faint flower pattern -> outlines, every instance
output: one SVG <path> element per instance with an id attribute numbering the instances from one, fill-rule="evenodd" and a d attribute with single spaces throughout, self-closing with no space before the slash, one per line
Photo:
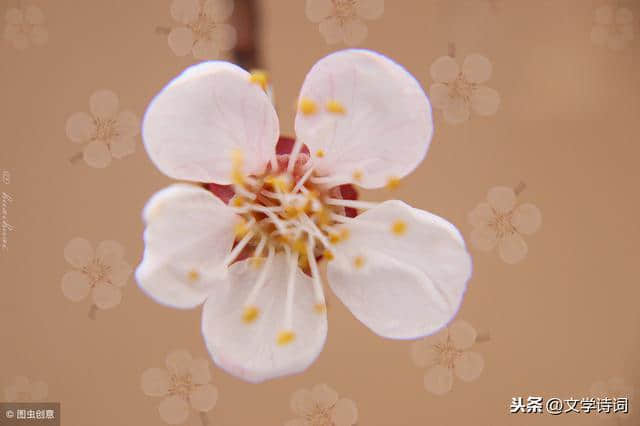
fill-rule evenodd
<path id="1" fill-rule="evenodd" d="M 66 123 L 66 133 L 69 139 L 76 143 L 86 144 L 83 150 L 83 158 L 88 165 L 97 168 L 107 167 L 111 162 L 112 157 L 120 159 L 135 152 L 136 138 L 140 131 L 140 119 L 136 114 L 128 110 L 119 111 L 119 97 L 111 90 L 99 90 L 92 94 L 89 100 L 90 113 L 82 112 L 76 112 L 69 117 Z"/>
<path id="2" fill-rule="evenodd" d="M 452 388 L 454 375 L 466 382 L 474 381 L 479 377 L 484 367 L 484 359 L 482 355 L 476 352 L 470 351 L 475 342 L 478 335 L 475 329 L 468 322 L 461 320 L 457 320 L 448 327 L 436 334 L 414 342 L 411 349 L 411 358 L 418 367 L 427 368 L 424 378 L 424 386 L 429 392 L 439 395 L 447 394 Z"/>
<path id="3" fill-rule="evenodd" d="M 180 424 L 188 420 L 191 409 L 203 413 L 210 411 L 216 404 L 218 396 L 218 389 L 211 384 L 211 375 L 209 369 L 209 362 L 205 359 L 194 359 L 187 350 L 177 350 L 168 354 L 165 363 L 167 368 L 150 368 L 144 371 L 141 378 L 141 386 L 145 395 L 164 398 L 158 407 L 160 416 L 167 424 Z"/>
<path id="4" fill-rule="evenodd" d="M 43 381 L 33 381 L 24 376 L 16 376 L 11 384 L 5 387 L 4 392 L 4 401 L 9 402 L 42 402 L 48 397 L 48 385 Z"/>
<path id="5" fill-rule="evenodd" d="M 613 399 L 618 398 L 628 398 L 630 402 L 633 399 L 635 391 L 633 386 L 628 384 L 621 377 L 614 377 L 607 380 L 600 380 L 593 383 L 590 388 L 589 393 L 590 397 L 602 399 L 607 398 Z M 610 418 L 614 412 L 612 409 L 610 413 L 603 412 L 597 413 L 604 417 Z M 628 416 L 628 414 L 621 412 L 614 413 L 618 416 Z M 631 402 L 629 406 L 631 410 Z"/>
<path id="6" fill-rule="evenodd" d="M 355 404 L 352 400 L 345 398 L 340 398 L 337 392 L 325 384 L 321 384 L 315 386 L 309 390 L 305 389 L 300 389 L 293 394 L 291 400 L 291 409 L 298 417 L 287 422 L 284 426 L 350 426 L 355 425 L 358 417 L 358 412 Z"/>
<path id="7" fill-rule="evenodd" d="M 497 91 L 482 84 L 490 79 L 492 72 L 492 63 L 485 57 L 478 54 L 472 54 L 466 57 L 461 69 L 455 59 L 449 56 L 443 56 L 435 60 L 430 68 L 430 74 L 435 82 L 430 87 L 430 95 L 433 107 L 443 110 L 445 121 L 454 124 L 460 123 L 469 119 L 471 110 L 482 116 L 494 115 L 497 111 L 500 103 L 500 96 Z"/>
<path id="8" fill-rule="evenodd" d="M 112 308 L 120 304 L 122 296 L 121 288 L 126 284 L 132 272 L 131 266 L 123 259 L 124 249 L 118 242 L 106 240 L 100 243 L 94 251 L 90 242 L 82 238 L 73 238 L 64 249 L 64 257 L 73 269 L 65 273 L 61 281 L 63 295 L 70 300 L 76 302 L 83 300 L 91 293 L 94 305 L 99 309 L 107 309 Z"/>
<path id="9" fill-rule="evenodd" d="M 5 13 L 5 18 L 4 39 L 10 42 L 15 49 L 22 50 L 28 48 L 30 45 L 41 46 L 47 43 L 49 37 L 48 32 L 44 25 L 45 18 L 41 8 L 34 6 L 30 6 L 23 8 L 9 8 Z"/>
<path id="10" fill-rule="evenodd" d="M 634 18 L 631 10 L 623 7 L 615 8 L 609 5 L 605 5 L 597 8 L 594 13 L 594 25 L 591 32 L 591 39 L 594 44 L 601 46 L 606 46 L 612 50 L 621 50 L 635 37 L 633 22 Z"/>
<path id="11" fill-rule="evenodd" d="M 366 39 L 369 30 L 363 20 L 374 20 L 380 18 L 384 11 L 384 0 L 306 0 L 306 14 L 309 20 L 315 23 L 319 23 L 319 29 L 327 44 L 336 44 L 342 42 L 350 46 L 358 45 Z"/>
<path id="12" fill-rule="evenodd" d="M 500 186 L 489 189 L 486 202 L 479 203 L 468 215 L 468 221 L 474 228 L 470 236 L 471 243 L 478 249 L 484 251 L 491 251 L 497 245 L 500 258 L 506 263 L 514 264 L 524 259 L 528 251 L 528 247 L 523 237 L 537 232 L 541 225 L 542 219 L 541 212 L 535 205 L 528 203 L 516 205 L 516 193 L 512 188 Z"/>
<path id="13" fill-rule="evenodd" d="M 229 51 L 235 46 L 237 39 L 236 31 L 233 26 L 225 23 L 232 14 L 234 7 L 234 0 L 173 0 L 170 11 L 173 19 L 183 25 L 172 29 L 168 36 L 168 45 L 177 56 L 184 56 L 190 53 L 197 59 L 215 59 L 219 57 L 221 51 Z"/>

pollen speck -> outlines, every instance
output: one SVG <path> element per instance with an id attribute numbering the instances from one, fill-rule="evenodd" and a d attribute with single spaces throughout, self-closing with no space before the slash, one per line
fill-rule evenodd
<path id="1" fill-rule="evenodd" d="M 231 204 L 235 207 L 241 207 L 245 204 L 245 200 L 242 197 L 236 196 L 231 200 Z"/>
<path id="2" fill-rule="evenodd" d="M 329 242 L 332 244 L 336 244 L 340 242 L 340 235 L 336 233 L 332 232 L 333 233 L 329 233 Z"/>
<path id="3" fill-rule="evenodd" d="M 298 108 L 300 112 L 305 115 L 311 115 L 315 113 L 317 109 L 316 104 L 313 100 L 306 98 L 301 98 L 299 102 Z"/>
<path id="4" fill-rule="evenodd" d="M 243 321 L 248 324 L 254 322 L 257 318 L 259 315 L 259 311 L 257 307 L 253 306 L 247 306 L 249 307 L 245 307 L 242 317 Z"/>
<path id="5" fill-rule="evenodd" d="M 400 179 L 397 177 L 393 176 L 388 178 L 386 186 L 389 189 L 394 189 L 398 188 L 400 184 Z"/>
<path id="6" fill-rule="evenodd" d="M 363 174 L 362 170 L 357 170 L 355 171 L 354 171 L 352 176 L 353 178 L 356 182 L 360 182 L 362 180 Z"/>
<path id="7" fill-rule="evenodd" d="M 286 330 L 279 333 L 277 337 L 277 343 L 282 346 L 286 345 L 292 342 L 295 338 L 295 334 L 294 332 L 290 330 Z"/>
<path id="8" fill-rule="evenodd" d="M 344 107 L 339 101 L 333 100 L 329 100 L 326 105 L 326 109 L 330 112 L 336 114 L 344 114 L 346 111 Z"/>
<path id="9" fill-rule="evenodd" d="M 316 153 L 316 157 L 321 158 L 323 158 L 325 155 L 325 151 L 321 149 L 318 149 Z"/>
<path id="10" fill-rule="evenodd" d="M 364 265 L 365 264 L 365 260 L 363 256 L 356 256 L 354 260 L 354 265 L 357 269 L 361 269 Z"/>
<path id="11" fill-rule="evenodd" d="M 314 305 L 314 311 L 319 314 L 325 313 L 327 310 L 326 304 L 324 303 L 318 303 Z"/>
<path id="12" fill-rule="evenodd" d="M 199 272 L 195 270 L 191 269 L 187 274 L 187 278 L 189 282 L 193 283 L 199 280 L 200 276 Z"/>
<path id="13" fill-rule="evenodd" d="M 266 90 L 268 83 L 268 75 L 264 71 L 258 70 L 256 70 L 252 72 L 250 76 L 249 81 L 254 84 L 258 84 L 263 90 Z"/>
<path id="14" fill-rule="evenodd" d="M 401 220 L 396 220 L 392 225 L 391 230 L 395 235 L 400 236 L 404 235 L 405 234 L 407 230 L 407 223 Z"/>
<path id="15" fill-rule="evenodd" d="M 324 258 L 328 261 L 330 261 L 334 259 L 334 257 L 333 253 L 329 250 L 325 250 L 323 253 L 323 258 Z"/>

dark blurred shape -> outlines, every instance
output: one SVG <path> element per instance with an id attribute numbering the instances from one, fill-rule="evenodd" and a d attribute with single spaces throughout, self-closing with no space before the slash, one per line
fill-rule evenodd
<path id="1" fill-rule="evenodd" d="M 235 49 L 233 51 L 234 62 L 246 70 L 259 69 L 263 67 L 259 41 L 261 34 L 261 16 L 257 0 L 235 0 L 235 6 L 234 13 L 232 17 L 232 23 L 236 29 L 237 35 L 237 41 Z"/>

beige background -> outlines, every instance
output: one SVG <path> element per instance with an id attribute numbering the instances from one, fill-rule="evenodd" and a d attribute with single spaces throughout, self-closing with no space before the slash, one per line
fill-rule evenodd
<path id="1" fill-rule="evenodd" d="M 396 192 L 380 191 L 363 194 L 365 199 L 396 197 L 450 219 L 467 239 L 471 229 L 465 216 L 496 185 L 528 184 L 518 199 L 538 205 L 544 218 L 541 230 L 527 239 L 530 254 L 520 264 L 506 265 L 493 253 L 470 250 L 474 259 L 474 275 L 459 315 L 481 331 L 491 331 L 491 340 L 475 346 L 487 363 L 479 379 L 470 383 L 456 381 L 451 392 L 439 398 L 423 388 L 423 370 L 413 365 L 409 355 L 410 342 L 380 339 L 355 320 L 340 302 L 330 295 L 328 343 L 318 360 L 305 373 L 257 385 L 246 384 L 212 366 L 213 380 L 220 393 L 218 404 L 209 414 L 211 425 L 279 425 L 294 417 L 289 407 L 290 395 L 299 388 L 325 382 L 358 405 L 360 425 L 506 426 L 607 424 L 592 415 L 508 415 L 508 405 L 512 396 L 584 397 L 593 382 L 619 375 L 629 384 L 640 385 L 639 235 L 640 73 L 637 19 L 640 15 L 639 1 L 619 0 L 636 14 L 636 39 L 620 53 L 596 46 L 589 39 L 595 7 L 608 2 L 587 0 L 475 0 L 387 0 L 383 18 L 368 23 L 369 36 L 363 46 L 391 56 L 413 73 L 426 89 L 431 83 L 429 65 L 455 42 L 459 60 L 469 53 L 480 52 L 491 60 L 495 70 L 488 85 L 499 91 L 503 102 L 495 117 L 473 117 L 461 126 L 445 123 L 439 110 L 434 116 L 436 133 L 427 159 Z M 1 189 L 13 195 L 7 219 L 16 229 L 9 234 L 8 250 L 0 253 L 0 386 L 8 385 L 16 374 L 48 382 L 50 400 L 61 400 L 65 426 L 160 425 L 156 399 L 144 395 L 138 383 L 145 368 L 162 365 L 168 350 L 186 348 L 195 356 L 208 356 L 199 332 L 200 312 L 168 309 L 147 298 L 130 278 L 118 308 L 98 312 L 94 322 L 87 317 L 90 302 L 72 303 L 63 297 L 59 280 L 69 268 L 63 257 L 63 246 L 76 235 L 96 243 L 110 238 L 123 243 L 129 263 L 138 264 L 143 250 L 140 211 L 151 194 L 171 182 L 152 166 L 140 142 L 135 153 L 100 170 L 67 160 L 80 149 L 65 136 L 65 121 L 75 111 L 86 111 L 89 96 L 97 89 L 108 88 L 119 94 L 122 107 L 142 115 L 153 94 L 195 59 L 175 56 L 155 27 L 171 25 L 168 0 L 32 0 L 45 12 L 49 43 L 18 52 L 7 41 L 0 45 L 0 168 L 10 171 L 12 181 Z M 292 134 L 293 104 L 306 72 L 321 56 L 345 46 L 327 46 L 317 27 L 306 18 L 302 0 L 263 0 L 263 55 L 276 91 L 283 134 Z M 0 2 L 1 11 L 20 4 L 15 0 Z"/>

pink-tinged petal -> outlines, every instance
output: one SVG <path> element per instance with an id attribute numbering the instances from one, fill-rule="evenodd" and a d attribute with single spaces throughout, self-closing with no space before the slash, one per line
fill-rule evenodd
<path id="1" fill-rule="evenodd" d="M 224 22 L 229 19 L 232 15 L 234 8 L 234 0 L 206 0 L 203 7 L 203 11 L 205 15 L 215 23 L 220 23 Z"/>
<path id="2" fill-rule="evenodd" d="M 72 271 L 69 271 L 63 276 L 61 284 L 63 295 L 68 299 L 74 302 L 78 302 L 86 298 L 90 290 L 90 281 L 86 274 L 76 270 Z"/>
<path id="3" fill-rule="evenodd" d="M 512 225 L 516 228 L 519 233 L 526 235 L 530 235 L 536 232 L 540 228 L 542 220 L 540 209 L 534 205 L 526 202 L 525 204 L 519 205 L 513 212 L 511 220 Z"/>
<path id="4" fill-rule="evenodd" d="M 29 6 L 25 9 L 24 18 L 26 22 L 32 25 L 39 25 L 43 24 L 45 19 L 42 11 L 39 7 L 35 6 Z"/>
<path id="5" fill-rule="evenodd" d="M 338 393 L 332 388 L 325 384 L 320 384 L 314 386 L 311 390 L 311 396 L 317 406 L 323 409 L 329 408 L 335 405 L 338 400 Z"/>
<path id="6" fill-rule="evenodd" d="M 159 303 L 178 308 L 192 308 L 202 303 L 207 296 L 214 281 L 221 272 L 223 260 L 231 249 L 234 238 L 233 229 L 237 219 L 233 211 L 207 190 L 198 186 L 187 184 L 175 184 L 156 193 L 148 202 L 143 213 L 146 229 L 144 234 L 145 248 L 143 260 L 136 270 L 136 278 L 141 289 Z"/>
<path id="7" fill-rule="evenodd" d="M 109 148 L 111 155 L 115 158 L 121 159 L 134 153 L 136 145 L 136 140 L 132 137 L 118 137 L 111 140 L 109 144 Z"/>
<path id="8" fill-rule="evenodd" d="M 67 120 L 66 125 L 66 134 L 71 141 L 77 143 L 83 143 L 88 141 L 96 134 L 96 126 L 94 120 L 88 113 L 82 112 L 73 113 Z"/>
<path id="9" fill-rule="evenodd" d="M 68 242 L 64 249 L 64 256 L 68 263 L 77 268 L 81 268 L 87 265 L 94 257 L 94 251 L 90 242 L 86 239 L 77 237 Z"/>
<path id="10" fill-rule="evenodd" d="M 211 373 L 209 367 L 209 361 L 205 359 L 193 359 L 189 368 L 189 373 L 192 380 L 195 384 L 200 384 L 200 385 L 208 383 L 211 381 Z"/>
<path id="11" fill-rule="evenodd" d="M 119 108 L 119 100 L 117 95 L 113 91 L 104 89 L 96 91 L 92 94 L 89 100 L 90 110 L 93 116 L 102 119 L 108 119 L 115 118 Z"/>
<path id="12" fill-rule="evenodd" d="M 18 25 L 23 23 L 24 19 L 24 15 L 22 11 L 20 9 L 16 8 L 11 8 L 7 9 L 4 16 L 5 16 L 5 20 L 7 24 L 11 24 Z"/>
<path id="13" fill-rule="evenodd" d="M 608 39 L 609 34 L 608 27 L 601 25 L 595 25 L 592 29 L 590 36 L 592 42 L 597 45 L 601 46 L 605 45 Z"/>
<path id="14" fill-rule="evenodd" d="M 477 335 L 476 329 L 467 322 L 463 320 L 457 320 L 451 324 L 448 329 L 449 336 L 454 346 L 459 350 L 465 350 L 470 348 L 475 342 Z"/>
<path id="15" fill-rule="evenodd" d="M 413 208 L 398 200 L 389 200 L 357 217 L 348 225 L 349 237 L 332 248 L 336 258 L 327 265 L 328 282 L 334 292 L 359 320 L 382 337 L 402 339 L 415 338 L 435 333 L 446 325 L 457 313 L 471 273 L 471 260 L 461 236 L 455 227 L 443 219 L 430 213 Z M 397 234 L 391 231 L 399 223 L 403 224 L 404 232 Z"/>
<path id="16" fill-rule="evenodd" d="M 216 387 L 210 384 L 204 384 L 196 387 L 196 389 L 189 394 L 189 400 L 192 407 L 196 410 L 201 412 L 205 412 L 209 411 L 215 407 L 218 397 L 218 391 Z"/>
<path id="17" fill-rule="evenodd" d="M 315 101 L 321 111 L 313 115 L 297 114 L 295 124 L 297 136 L 302 138 L 312 153 L 323 150 L 325 154 L 322 158 L 314 158 L 315 170 L 321 175 L 329 176 L 337 183 L 355 183 L 366 188 L 377 188 L 386 185 L 390 178 L 401 178 L 413 171 L 425 156 L 433 133 L 433 127 L 430 104 L 419 83 L 403 67 L 382 55 L 370 51 L 350 49 L 333 53 L 317 62 L 307 76 L 299 97 Z M 325 105 L 330 101 L 337 101 L 344 107 L 344 114 L 324 112 Z M 353 178 L 356 171 L 361 179 Z"/>
<path id="18" fill-rule="evenodd" d="M 497 233 L 495 228 L 485 225 L 473 229 L 470 235 L 470 241 L 472 246 L 479 250 L 484 251 L 491 251 L 496 245 L 498 241 Z"/>
<path id="19" fill-rule="evenodd" d="M 356 11 L 358 16 L 364 19 L 373 20 L 380 18 L 384 12 L 384 0 L 366 0 L 355 3 Z"/>
<path id="20" fill-rule="evenodd" d="M 95 140 L 88 143 L 85 147 L 83 151 L 83 157 L 86 163 L 90 166 L 96 168 L 104 168 L 108 166 L 111 162 L 112 157 L 110 152 L 106 144 L 101 141 Z"/>
<path id="21" fill-rule="evenodd" d="M 495 214 L 489 204 L 484 202 L 477 205 L 473 210 L 469 212 L 467 217 L 468 221 L 472 226 L 476 227 L 480 227 L 485 226 L 490 223 L 495 219 Z"/>
<path id="22" fill-rule="evenodd" d="M 167 395 L 171 382 L 168 372 L 166 370 L 159 368 L 149 368 L 142 373 L 141 380 L 141 387 L 144 393 L 149 396 L 159 397 Z"/>
<path id="23" fill-rule="evenodd" d="M 172 29 L 168 36 L 168 44 L 171 49 L 175 55 L 180 56 L 184 56 L 191 53 L 193 46 L 195 41 L 193 32 L 190 28 L 186 27 L 178 27 Z"/>
<path id="24" fill-rule="evenodd" d="M 295 274 L 295 301 L 293 305 L 292 328 L 296 338 L 284 345 L 277 344 L 277 336 L 284 330 L 286 289 L 289 266 L 283 254 L 277 254 L 273 259 L 265 283 L 253 304 L 258 310 L 258 316 L 253 322 L 247 323 L 243 320 L 244 305 L 262 269 L 267 267 L 268 261 L 258 268 L 245 261 L 237 262 L 230 267 L 227 278 L 215 283 L 211 295 L 204 304 L 202 319 L 202 332 L 208 349 L 215 363 L 230 374 L 250 382 L 258 382 L 303 371 L 317 358 L 325 342 L 327 330 L 326 313 L 314 309 L 315 303 L 312 280 L 297 268 Z"/>
<path id="25" fill-rule="evenodd" d="M 331 15 L 329 18 L 323 20 L 319 25 L 319 31 L 323 36 L 326 43 L 330 45 L 339 43 L 343 41 L 344 37 L 343 25 L 339 19 Z"/>
<path id="26" fill-rule="evenodd" d="M 163 421 L 171 425 L 181 424 L 186 421 L 189 416 L 189 405 L 185 399 L 177 395 L 165 397 L 158 407 L 159 414 Z"/>
<path id="27" fill-rule="evenodd" d="M 484 86 L 480 86 L 473 91 L 471 98 L 471 106 L 475 113 L 482 116 L 487 116 L 494 115 L 497 111 L 499 107 L 501 99 L 499 94 L 496 90 Z"/>
<path id="28" fill-rule="evenodd" d="M 485 57 L 479 54 L 471 54 L 464 59 L 462 70 L 466 80 L 473 83 L 482 83 L 486 81 L 490 78 L 492 71 L 492 66 L 490 61 Z"/>
<path id="29" fill-rule="evenodd" d="M 606 5 L 597 8 L 594 13 L 594 19 L 595 23 L 602 25 L 608 25 L 612 23 L 614 15 L 613 9 L 610 5 Z"/>
<path id="30" fill-rule="evenodd" d="M 48 31 L 43 25 L 38 25 L 33 27 L 30 33 L 30 38 L 33 44 L 37 46 L 41 46 L 47 43 L 49 39 L 49 35 Z"/>
<path id="31" fill-rule="evenodd" d="M 122 292 L 120 288 L 110 284 L 99 282 L 93 287 L 92 294 L 93 300 L 95 305 L 100 309 L 110 309 L 115 307 L 121 303 L 122 297 Z"/>
<path id="32" fill-rule="evenodd" d="M 172 375 L 179 376 L 183 376 L 189 373 L 191 367 L 193 363 L 193 358 L 189 351 L 182 349 L 178 349 L 180 350 L 175 350 L 167 354 L 165 361 L 168 370 Z"/>
<path id="33" fill-rule="evenodd" d="M 307 18 L 312 22 L 317 23 L 321 22 L 322 20 L 326 18 L 332 13 L 334 8 L 331 0 L 306 0 L 306 7 L 305 9 Z"/>
<path id="34" fill-rule="evenodd" d="M 170 7 L 170 13 L 173 19 L 183 24 L 188 24 L 193 22 L 197 19 L 200 12 L 200 0 L 173 0 Z"/>
<path id="35" fill-rule="evenodd" d="M 437 82 L 449 82 L 455 80 L 458 76 L 460 72 L 459 66 L 455 59 L 449 56 L 442 56 L 435 60 L 432 64 L 430 68 L 430 73 L 432 78 Z"/>
<path id="36" fill-rule="evenodd" d="M 518 263 L 525 258 L 528 251 L 528 247 L 521 235 L 517 233 L 514 233 L 501 238 L 498 244 L 498 250 L 500 257 L 505 263 L 512 264 Z"/>
<path id="37" fill-rule="evenodd" d="M 447 109 L 451 101 L 450 92 L 449 87 L 442 83 L 436 83 L 431 85 L 429 91 L 430 95 L 430 99 L 434 108 L 441 109 Z"/>
<path id="38" fill-rule="evenodd" d="M 342 29 L 343 35 L 343 39 L 344 43 L 348 46 L 356 46 L 364 42 L 367 37 L 368 33 L 368 29 L 365 23 L 361 20 L 357 18 L 352 18 L 345 21 Z"/>
<path id="39" fill-rule="evenodd" d="M 459 124 L 468 120 L 470 116 L 470 108 L 468 104 L 463 97 L 455 96 L 457 97 L 452 97 L 448 105 L 444 110 L 444 117 L 445 121 L 451 124 Z"/>
<path id="40" fill-rule="evenodd" d="M 209 58 L 209 60 L 218 58 L 219 54 L 219 49 L 214 40 L 200 39 L 195 42 L 192 50 L 193 56 L 196 58 L 205 60 Z"/>
<path id="41" fill-rule="evenodd" d="M 439 395 L 443 395 L 451 391 L 453 384 L 453 374 L 452 370 L 441 365 L 437 365 L 427 370 L 424 377 L 424 385 L 425 389 L 434 394 Z"/>
<path id="42" fill-rule="evenodd" d="M 515 206 L 516 202 L 516 195 L 513 189 L 509 187 L 503 186 L 496 186 L 489 189 L 487 196 L 487 200 L 489 204 L 496 212 L 501 213 L 507 213 L 512 211 Z"/>
<path id="43" fill-rule="evenodd" d="M 342 398 L 336 403 L 331 411 L 331 420 L 335 426 L 351 426 L 356 424 L 358 417 L 358 411 L 355 403 L 351 400 L 346 398 Z"/>
<path id="44" fill-rule="evenodd" d="M 454 371 L 457 377 L 462 380 L 468 382 L 475 380 L 479 377 L 484 367 L 484 359 L 481 354 L 474 352 L 463 352 L 456 360 L 454 366 Z"/>
<path id="45" fill-rule="evenodd" d="M 220 51 L 228 51 L 234 48 L 237 42 L 237 34 L 236 29 L 232 25 L 226 24 L 218 24 L 215 31 L 213 35 L 215 44 Z"/>
<path id="46" fill-rule="evenodd" d="M 225 184 L 231 183 L 232 152 L 238 150 L 244 153 L 243 172 L 249 174 L 257 174 L 264 170 L 273 152 L 279 133 L 279 123 L 274 109 L 268 97 L 258 85 L 251 83 L 249 73 L 230 63 L 211 61 L 192 66 L 167 85 L 150 103 L 143 120 L 143 141 L 151 159 L 161 171 L 173 178 L 178 179 Z"/>

